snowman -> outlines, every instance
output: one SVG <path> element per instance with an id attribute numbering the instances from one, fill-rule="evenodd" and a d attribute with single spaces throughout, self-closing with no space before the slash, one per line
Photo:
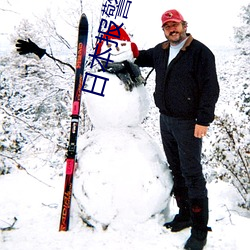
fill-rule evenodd
<path id="1" fill-rule="evenodd" d="M 93 73 L 109 79 L 105 87 L 104 97 L 88 93 L 85 93 L 84 97 L 88 114 L 92 122 L 94 129 L 79 137 L 78 142 L 78 165 L 74 180 L 74 195 L 80 208 L 80 216 L 84 222 L 95 227 L 99 225 L 103 228 L 127 228 L 139 223 L 143 223 L 153 217 L 157 218 L 168 206 L 172 184 L 172 178 L 163 154 L 156 143 L 140 125 L 149 110 L 149 95 L 144 85 L 144 81 L 137 66 L 133 64 L 135 58 L 138 54 L 138 50 L 135 44 L 131 42 L 129 37 L 124 29 L 120 27 L 120 38 L 116 39 L 112 36 L 108 37 L 112 42 L 103 42 L 99 44 L 98 53 L 102 53 L 110 48 L 110 58 L 113 62 L 107 65 L 105 72 L 97 68 Z"/>

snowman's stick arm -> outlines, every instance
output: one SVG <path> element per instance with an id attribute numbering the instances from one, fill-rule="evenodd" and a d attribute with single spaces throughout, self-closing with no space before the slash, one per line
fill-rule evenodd
<path id="1" fill-rule="evenodd" d="M 51 55 L 46 52 L 45 54 L 47 54 L 45 55 L 57 62 L 59 62 L 59 63 L 69 67 L 75 72 L 75 68 L 71 65 L 72 64 L 66 63 L 58 59 Z"/>
<path id="2" fill-rule="evenodd" d="M 147 80 L 152 72 L 153 72 L 154 68 L 152 68 L 147 75 L 145 79 L 145 85 L 147 81 Z"/>
<path id="3" fill-rule="evenodd" d="M 75 68 L 70 64 L 62 61 L 47 53 L 45 49 L 39 47 L 33 42 L 28 38 L 28 41 L 25 41 L 21 39 L 18 39 L 16 45 L 17 51 L 20 55 L 24 55 L 29 53 L 33 53 L 37 55 L 40 59 L 45 55 L 57 62 L 58 62 L 61 64 L 70 67 L 75 73 Z"/>

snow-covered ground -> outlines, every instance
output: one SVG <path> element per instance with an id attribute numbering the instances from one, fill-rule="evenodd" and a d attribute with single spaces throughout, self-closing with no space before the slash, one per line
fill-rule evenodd
<path id="1" fill-rule="evenodd" d="M 163 227 L 161 217 L 151 219 L 143 223 L 122 229 L 117 230 L 109 228 L 105 231 L 101 228 L 94 229 L 85 227 L 78 216 L 79 211 L 75 199 L 72 200 L 72 216 L 69 232 L 58 232 L 61 204 L 62 190 L 64 177 L 54 178 L 50 180 L 46 179 L 46 184 L 42 183 L 28 174 L 23 170 L 10 175 L 0 176 L 0 188 L 1 192 L 0 197 L 0 241 L 2 250 L 41 250 L 45 249 L 52 250 L 84 249 L 91 250 L 129 250 L 151 250 L 182 249 L 185 242 L 189 235 L 189 228 L 177 233 L 172 233 Z M 223 182 L 211 183 L 208 186 L 210 202 L 210 216 L 209 223 L 213 231 L 208 234 L 208 242 L 205 249 L 232 250 L 246 250 L 249 243 L 249 233 L 250 223 L 249 214 L 237 206 L 237 202 L 241 201 L 241 198 L 233 187 Z M 176 210 L 173 199 L 170 204 L 172 216 Z M 30 174 L 41 178 L 45 173 L 34 172 Z M 14 222 L 14 218 L 18 219 L 11 230 L 3 230 L 8 227 Z"/>

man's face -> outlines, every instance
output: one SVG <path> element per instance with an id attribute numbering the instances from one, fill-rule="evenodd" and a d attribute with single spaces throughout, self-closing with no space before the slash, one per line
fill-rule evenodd
<path id="1" fill-rule="evenodd" d="M 187 27 L 185 26 L 180 22 L 181 23 L 175 22 L 167 22 L 163 27 L 163 29 L 165 36 L 169 41 L 171 44 L 175 45 L 179 44 L 182 40 L 184 40 L 186 36 L 186 31 Z"/>

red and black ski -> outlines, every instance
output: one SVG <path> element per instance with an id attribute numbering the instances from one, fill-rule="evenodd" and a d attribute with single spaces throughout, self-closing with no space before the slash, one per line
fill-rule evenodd
<path id="1" fill-rule="evenodd" d="M 71 120 L 70 138 L 67 152 L 66 167 L 66 173 L 64 189 L 62 207 L 59 231 L 67 231 L 69 227 L 70 211 L 71 199 L 72 195 L 73 177 L 74 172 L 77 161 L 76 157 L 77 151 L 77 140 L 79 117 L 83 80 L 84 68 L 85 66 L 86 52 L 88 33 L 88 21 L 86 15 L 82 14 L 79 24 L 77 54 L 76 62 L 75 81 L 73 101 Z"/>

